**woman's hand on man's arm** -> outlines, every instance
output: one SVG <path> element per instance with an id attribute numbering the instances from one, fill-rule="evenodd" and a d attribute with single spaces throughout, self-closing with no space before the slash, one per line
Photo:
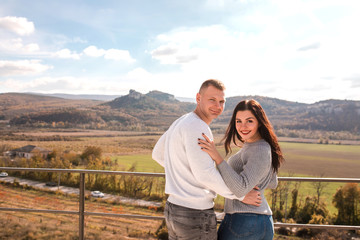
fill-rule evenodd
<path id="1" fill-rule="evenodd" d="M 198 143 L 201 148 L 201 150 L 209 154 L 210 157 L 215 161 L 217 165 L 221 163 L 223 160 L 223 159 L 219 152 L 217 150 L 214 141 L 209 138 L 203 132 L 202 136 L 206 139 L 205 140 L 198 138 Z"/>

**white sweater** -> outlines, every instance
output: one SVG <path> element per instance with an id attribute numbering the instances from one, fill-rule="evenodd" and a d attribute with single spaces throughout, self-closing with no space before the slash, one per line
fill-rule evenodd
<path id="1" fill-rule="evenodd" d="M 198 138 L 203 138 L 201 133 L 205 133 L 212 140 L 213 136 L 208 125 L 193 112 L 181 116 L 169 128 L 160 138 L 153 149 L 152 158 L 165 168 L 166 183 L 165 186 L 165 193 L 169 195 L 168 201 L 174 204 L 190 208 L 202 210 L 212 208 L 214 204 L 213 201 L 217 193 L 227 198 L 243 200 L 243 197 L 237 198 L 229 189 L 224 182 L 213 161 L 209 155 L 201 150 L 198 144 Z"/>

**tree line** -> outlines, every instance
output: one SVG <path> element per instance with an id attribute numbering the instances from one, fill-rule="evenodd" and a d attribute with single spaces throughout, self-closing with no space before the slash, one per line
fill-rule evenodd
<path id="1" fill-rule="evenodd" d="M 136 168 L 136 164 L 134 164 L 127 169 L 119 169 L 117 160 L 113 161 L 108 157 L 102 157 L 102 148 L 94 146 L 88 146 L 79 154 L 72 152 L 65 152 L 61 153 L 56 150 L 52 152 L 45 158 L 39 155 L 35 155 L 29 159 L 16 157 L 15 160 L 5 156 L 0 162 L 0 166 L 26 168 L 45 168 L 68 169 L 74 169 L 79 168 L 83 169 L 96 170 L 129 171 L 134 172 Z M 89 190 L 99 190 L 115 194 L 119 194 L 130 197 L 155 200 L 161 200 L 164 195 L 164 179 L 160 178 L 142 177 L 118 175 L 98 174 L 87 174 L 85 181 L 85 187 Z M 58 182 L 58 173 L 46 172 L 29 172 L 15 171 L 11 173 L 13 176 L 46 182 L 51 181 Z M 73 173 L 60 174 L 60 181 L 63 186 L 79 187 L 79 174 Z M 10 147 L 3 145 L 0 149 L 6 150 Z"/>

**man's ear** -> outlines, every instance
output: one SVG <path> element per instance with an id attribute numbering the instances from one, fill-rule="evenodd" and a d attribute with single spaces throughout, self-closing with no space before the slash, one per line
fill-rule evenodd
<path id="1" fill-rule="evenodd" d="M 200 99 L 201 97 L 200 93 L 197 93 L 196 96 L 196 101 L 198 105 L 200 103 Z"/>

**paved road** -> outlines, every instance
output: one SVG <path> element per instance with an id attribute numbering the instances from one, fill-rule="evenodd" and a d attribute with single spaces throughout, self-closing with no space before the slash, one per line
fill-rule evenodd
<path id="1" fill-rule="evenodd" d="M 17 181 L 18 181 L 20 185 L 26 185 L 31 186 L 36 189 L 41 189 L 39 190 L 46 189 L 52 191 L 56 191 L 58 190 L 64 193 L 73 194 L 79 194 L 79 189 L 77 188 L 62 186 L 58 186 L 52 187 L 46 186 L 44 182 L 42 182 L 31 180 L 19 178 L 9 176 L 7 177 L 2 177 L 1 176 L 0 181 L 13 183 L 15 179 Z M 101 199 L 108 200 L 116 200 L 121 203 L 141 206 L 148 207 L 152 206 L 153 207 L 160 207 L 161 203 L 157 202 L 141 200 L 142 199 L 134 199 L 115 195 L 109 194 L 104 193 L 104 197 Z M 85 191 L 85 195 L 90 195 L 90 191 L 86 190 Z"/>

